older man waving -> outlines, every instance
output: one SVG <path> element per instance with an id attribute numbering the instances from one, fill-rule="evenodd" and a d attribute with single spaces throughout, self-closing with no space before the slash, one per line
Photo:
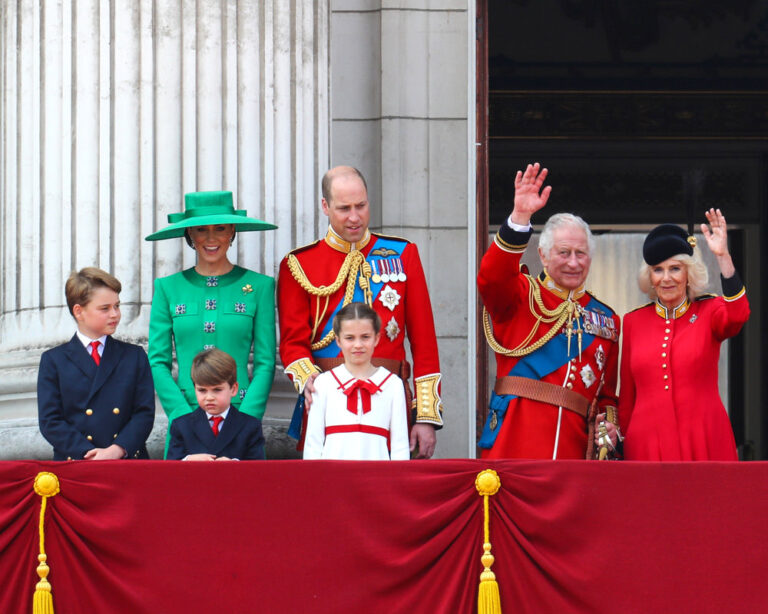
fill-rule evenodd
<path id="1" fill-rule="evenodd" d="M 600 411 L 597 440 L 604 453 L 612 452 L 617 439 L 615 423 L 617 365 L 620 322 L 612 309 L 585 291 L 585 283 L 591 263 L 594 241 L 588 226 L 581 218 L 570 214 L 555 214 L 547 221 L 540 238 L 539 254 L 544 270 L 536 279 L 521 270 L 520 261 L 532 233 L 531 216 L 546 205 L 551 192 L 551 186 L 542 187 L 548 171 L 535 163 L 516 175 L 514 209 L 483 258 L 478 276 L 478 287 L 485 306 L 484 323 L 487 340 L 496 354 L 497 378 L 492 395 L 489 414 L 479 445 L 485 458 L 510 458 L 571 459 L 593 457 L 590 443 L 596 415 Z"/>

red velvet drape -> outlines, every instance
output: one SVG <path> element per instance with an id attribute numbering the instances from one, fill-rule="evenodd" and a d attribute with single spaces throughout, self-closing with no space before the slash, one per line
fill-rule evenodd
<path id="1" fill-rule="evenodd" d="M 62 492 L 49 500 L 45 534 L 56 613 L 344 613 L 474 613 L 482 554 L 482 500 L 474 489 L 475 476 L 484 468 L 494 468 L 503 480 L 500 492 L 491 498 L 491 540 L 504 613 L 618 612 L 631 613 L 693 612 L 699 613 L 766 612 L 768 463 L 696 463 L 678 464 L 454 460 L 411 462 L 371 462 L 295 461 L 216 463 L 141 461 L 53 463 L 31 462 L 0 463 L 0 613 L 30 613 L 34 587 L 40 498 L 31 490 L 35 475 L 44 470 L 58 474 Z"/>

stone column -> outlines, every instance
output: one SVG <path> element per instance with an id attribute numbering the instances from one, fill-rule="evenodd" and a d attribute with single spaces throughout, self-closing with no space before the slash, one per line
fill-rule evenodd
<path id="1" fill-rule="evenodd" d="M 97 0 L 24 0 L 0 4 L 0 354 L 0 419 L 33 417 L 36 411 L 35 382 L 40 352 L 71 337 L 75 327 L 65 303 L 63 285 L 71 270 L 94 265 L 114 273 L 122 282 L 123 319 L 117 336 L 136 342 L 146 342 L 154 279 L 193 264 L 195 254 L 180 241 L 146 243 L 142 237 L 167 224 L 167 213 L 181 210 L 185 191 L 232 189 L 237 207 L 280 226 L 277 232 L 239 235 L 233 257 L 239 264 L 274 276 L 283 253 L 316 237 L 321 228 L 318 198 L 320 176 L 329 165 L 328 9 L 325 2 L 264 0 L 117 0 L 108 3 Z"/>

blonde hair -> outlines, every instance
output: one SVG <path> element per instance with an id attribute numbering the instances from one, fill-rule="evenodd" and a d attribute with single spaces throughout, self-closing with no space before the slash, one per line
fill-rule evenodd
<path id="1" fill-rule="evenodd" d="M 700 251 L 695 247 L 692 256 L 687 254 L 678 254 L 668 258 L 680 261 L 686 268 L 687 276 L 687 295 L 690 301 L 700 294 L 707 288 L 709 282 L 707 269 L 701 258 Z M 645 293 L 652 300 L 656 300 L 657 296 L 656 292 L 651 283 L 651 272 L 654 267 L 642 261 L 638 274 L 638 285 L 641 291 Z"/>

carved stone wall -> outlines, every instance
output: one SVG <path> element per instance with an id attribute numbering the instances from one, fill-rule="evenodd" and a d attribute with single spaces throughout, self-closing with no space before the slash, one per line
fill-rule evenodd
<path id="1" fill-rule="evenodd" d="M 94 265 L 113 272 L 122 282 L 123 319 L 117 334 L 135 342 L 146 342 L 154 279 L 194 264 L 194 255 L 181 240 L 149 243 L 142 238 L 167 223 L 167 214 L 181 210 L 185 191 L 232 189 L 237 207 L 280 226 L 276 232 L 241 234 L 230 254 L 239 264 L 274 276 L 283 253 L 316 237 L 324 226 L 317 204 L 319 180 L 329 162 L 329 24 L 327 3 L 310 0 L 228 0 L 145 0 L 131 1 L 65 0 L 38 2 L 24 0 L 0 4 L 0 376 L 0 419 L 34 416 L 36 368 L 41 351 L 71 337 L 75 327 L 64 302 L 63 284 L 71 270 Z M 278 385 L 277 398 L 291 396 Z"/>

